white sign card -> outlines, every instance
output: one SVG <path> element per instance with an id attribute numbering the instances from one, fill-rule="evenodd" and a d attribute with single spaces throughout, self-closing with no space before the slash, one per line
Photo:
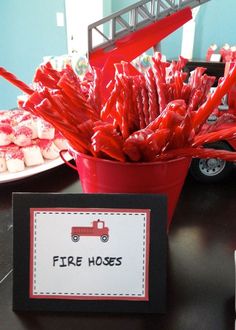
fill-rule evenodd
<path id="1" fill-rule="evenodd" d="M 14 247 L 13 310 L 80 311 L 102 312 L 106 311 L 117 312 L 165 312 L 166 258 L 166 197 L 152 194 L 145 195 L 131 194 L 41 194 L 13 193 Z"/>
<path id="2" fill-rule="evenodd" d="M 31 220 L 30 275 L 30 298 L 37 298 L 89 299 L 97 299 L 148 300 L 148 272 L 150 223 L 149 218 L 150 210 L 100 209 L 95 210 L 71 209 L 31 209 Z"/>

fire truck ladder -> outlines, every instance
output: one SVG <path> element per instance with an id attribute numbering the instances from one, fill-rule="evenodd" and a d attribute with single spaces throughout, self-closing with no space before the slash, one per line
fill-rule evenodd
<path id="1" fill-rule="evenodd" d="M 89 54 L 98 49 L 102 49 L 105 51 L 113 48 L 117 40 L 130 34 L 131 33 L 162 19 L 187 7 L 193 8 L 210 1 L 208 0 L 142 0 L 100 20 L 88 26 L 88 50 Z M 99 34 L 102 38 L 103 41 L 98 45 L 94 44 L 93 36 L 95 33 Z"/>

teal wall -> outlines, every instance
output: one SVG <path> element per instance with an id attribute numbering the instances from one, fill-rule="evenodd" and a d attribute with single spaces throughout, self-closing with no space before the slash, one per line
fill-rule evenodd
<path id="1" fill-rule="evenodd" d="M 197 17 L 196 26 L 195 42 L 194 53 L 194 58 L 199 59 L 204 58 L 207 50 L 210 44 L 216 43 L 220 47 L 227 43 L 231 46 L 236 45 L 236 1 L 234 0 L 211 0 L 202 6 Z"/>
<path id="2" fill-rule="evenodd" d="M 36 67 L 42 62 L 43 56 L 48 55 L 61 55 L 67 53 L 66 27 L 56 27 L 56 12 L 64 12 L 64 0 L 0 0 L 0 65 L 12 72 L 25 82 L 30 83 Z M 0 109 L 8 108 L 12 108 L 16 106 L 16 98 L 21 92 L 0 77 Z"/>

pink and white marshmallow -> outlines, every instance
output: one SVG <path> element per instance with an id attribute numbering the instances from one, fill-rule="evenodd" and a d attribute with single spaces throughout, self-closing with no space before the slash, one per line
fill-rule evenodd
<path id="1" fill-rule="evenodd" d="M 1 109 L 0 114 L 0 123 L 3 124 L 11 124 L 11 117 L 9 113 L 11 111 L 4 110 L 3 112 Z"/>
<path id="2" fill-rule="evenodd" d="M 31 166 L 40 165 L 44 163 L 44 160 L 39 146 L 35 144 L 30 145 L 25 147 L 22 147 L 22 149 L 24 156 L 25 165 L 27 166 Z"/>
<path id="3" fill-rule="evenodd" d="M 0 150 L 0 172 L 4 172 L 8 169 L 7 168 L 5 156 L 5 151 Z"/>
<path id="4" fill-rule="evenodd" d="M 55 131 L 55 129 L 51 124 L 44 120 L 40 118 L 38 118 L 37 122 L 38 138 L 41 139 L 48 139 L 50 140 L 54 139 Z"/>
<path id="5" fill-rule="evenodd" d="M 31 118 L 26 119 L 22 121 L 17 125 L 20 126 L 24 126 L 30 128 L 32 132 L 32 139 L 36 139 L 38 137 L 37 124 L 36 122 L 35 124 L 35 120 L 31 117 Z"/>
<path id="6" fill-rule="evenodd" d="M 13 130 L 11 126 L 8 124 L 0 124 L 0 146 L 5 146 L 9 145 L 12 141 L 11 142 Z"/>
<path id="7" fill-rule="evenodd" d="M 59 151 L 60 151 L 57 147 L 53 142 L 52 140 L 41 139 L 40 141 L 39 139 L 37 143 L 41 150 L 42 154 L 45 159 L 51 160 L 55 159 L 59 157 Z"/>
<path id="8" fill-rule="evenodd" d="M 13 150 L 15 149 L 11 149 L 7 150 L 5 155 L 6 159 L 6 163 L 8 171 L 11 173 L 19 172 L 24 170 L 25 168 L 23 151 L 21 149 Z"/>
<path id="9" fill-rule="evenodd" d="M 68 145 L 67 141 L 62 135 L 60 132 L 56 131 L 55 133 L 55 137 L 53 141 L 54 143 L 58 148 L 60 150 L 68 149 Z"/>
<path id="10" fill-rule="evenodd" d="M 31 128 L 24 126 L 16 126 L 18 127 L 14 127 L 14 130 L 12 135 L 12 139 L 13 143 L 14 143 L 19 146 L 26 146 L 31 144 L 32 140 L 33 133 Z"/>

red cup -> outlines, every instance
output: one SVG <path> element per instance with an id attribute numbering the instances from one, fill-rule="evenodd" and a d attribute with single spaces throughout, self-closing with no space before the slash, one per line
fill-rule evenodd
<path id="1" fill-rule="evenodd" d="M 71 149 L 70 151 L 76 163 L 76 167 L 74 167 L 78 172 L 82 187 L 83 192 L 88 193 L 154 193 L 166 195 L 167 197 L 168 229 L 171 222 L 173 214 L 177 204 L 189 167 L 192 158 L 180 158 L 168 161 L 139 163 L 120 162 L 97 158 L 77 152 Z"/>

